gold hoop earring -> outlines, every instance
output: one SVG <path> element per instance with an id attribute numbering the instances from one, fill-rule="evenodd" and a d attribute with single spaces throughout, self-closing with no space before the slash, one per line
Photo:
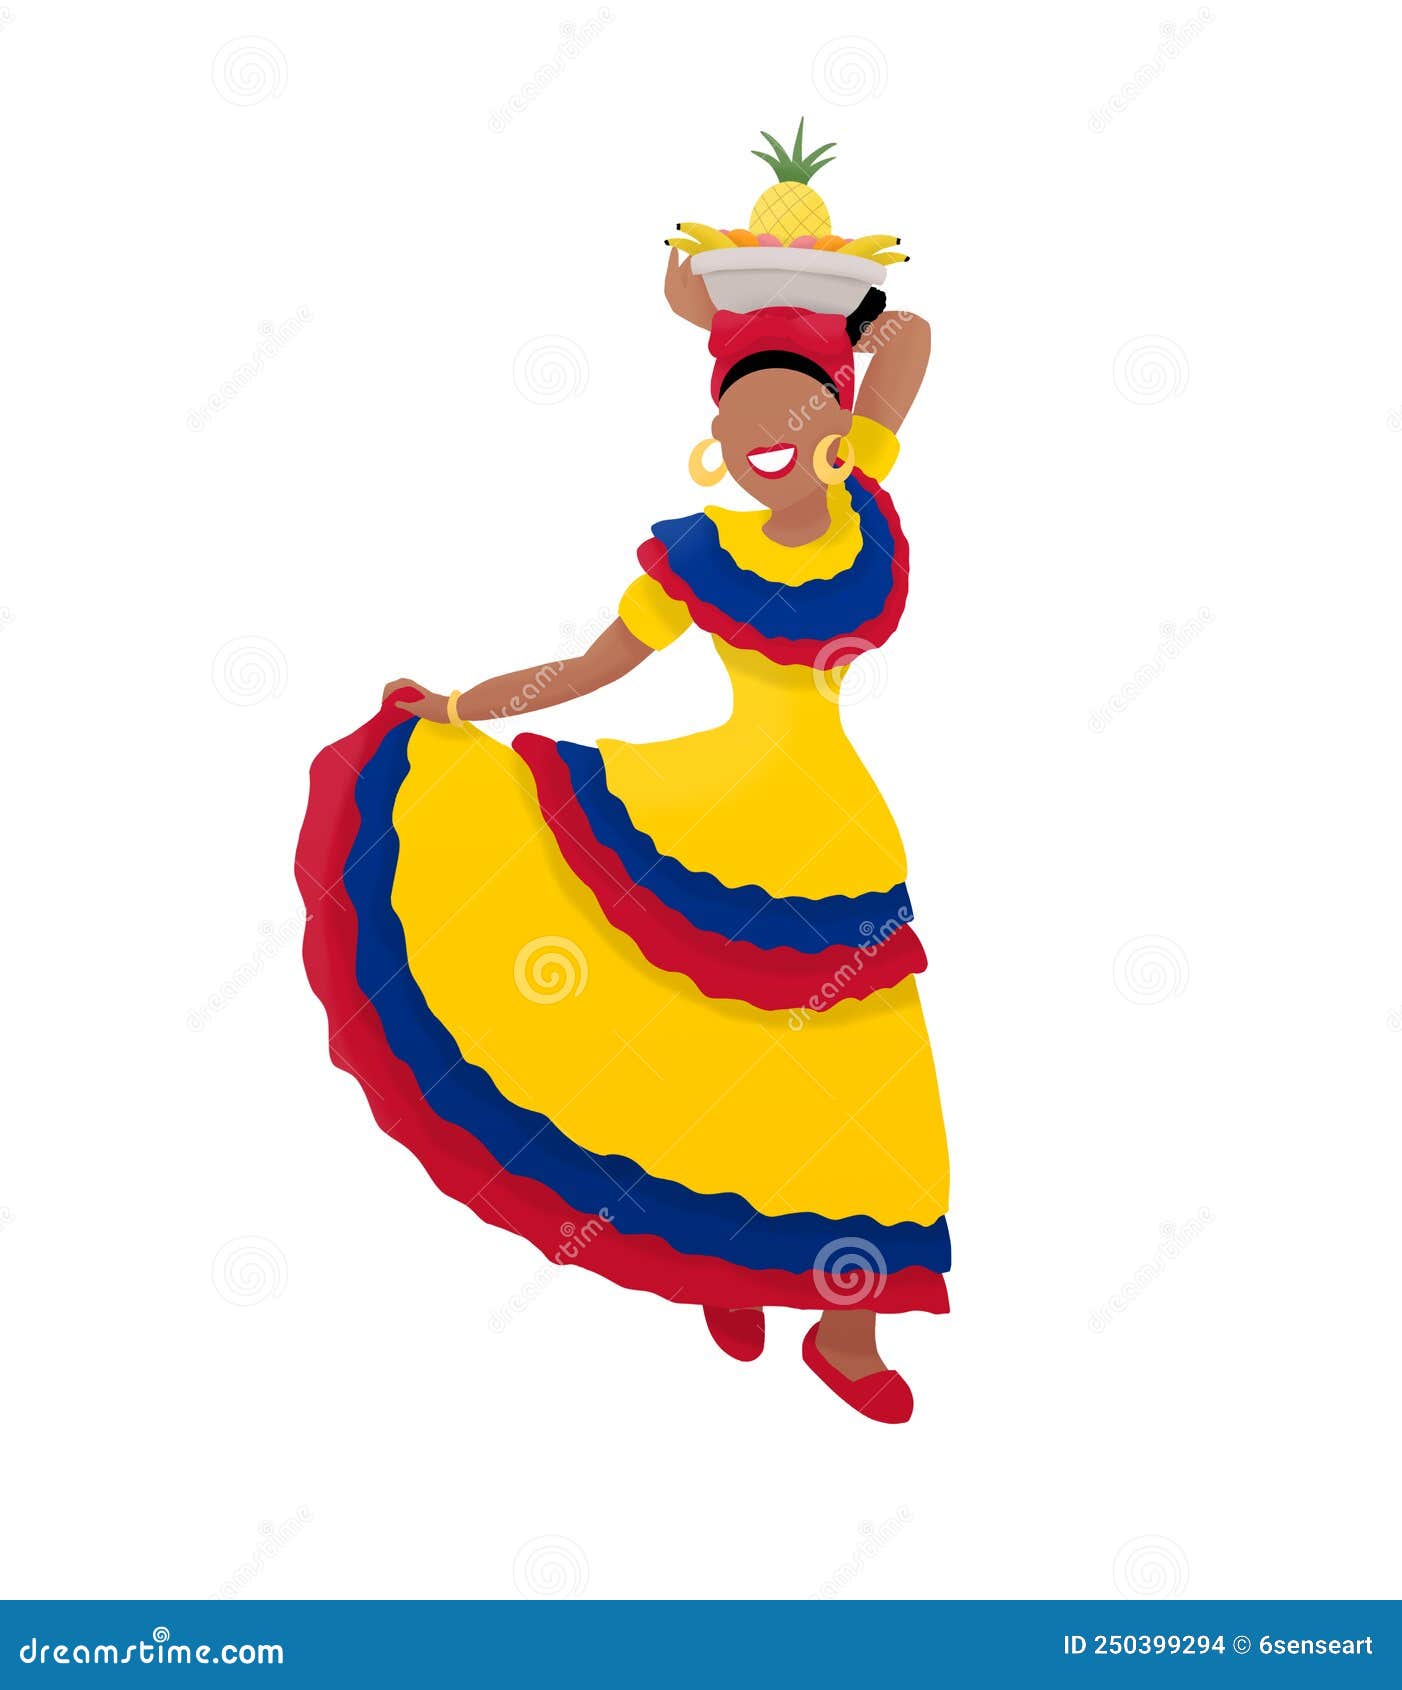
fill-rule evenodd
<path id="1" fill-rule="evenodd" d="M 812 461 L 813 473 L 820 482 L 830 486 L 839 484 L 847 479 L 854 467 L 850 437 L 837 435 L 829 435 L 820 440 L 814 449 Z M 828 451 L 835 443 L 844 462 L 837 468 L 828 462 Z"/>
<path id="2" fill-rule="evenodd" d="M 689 473 L 694 482 L 702 486 L 714 486 L 724 478 L 727 472 L 723 461 L 713 470 L 706 467 L 704 463 L 704 455 L 709 446 L 718 443 L 708 437 L 696 445 L 691 452 L 688 463 Z"/>

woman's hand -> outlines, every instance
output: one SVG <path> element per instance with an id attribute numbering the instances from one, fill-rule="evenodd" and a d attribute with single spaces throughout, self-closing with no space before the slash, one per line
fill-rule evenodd
<path id="1" fill-rule="evenodd" d="M 715 309 L 703 279 L 695 274 L 689 262 L 685 261 L 677 248 L 671 248 L 664 283 L 665 296 L 668 304 L 675 314 L 705 330 L 710 331 Z"/>
<path id="2" fill-rule="evenodd" d="M 401 678 L 387 684 L 383 690 L 382 702 L 401 689 L 412 689 L 422 695 L 418 699 L 397 702 L 396 708 L 419 719 L 440 723 L 449 722 L 447 697 L 430 691 L 411 679 Z"/>
<path id="3" fill-rule="evenodd" d="M 456 713 L 459 725 L 505 719 L 585 696 L 626 675 L 651 654 L 653 648 L 632 634 L 621 619 L 616 619 L 600 634 L 584 654 L 505 674 L 485 681 L 458 694 Z M 403 689 L 421 695 L 413 700 L 395 700 L 398 711 L 434 723 L 449 723 L 448 697 L 432 692 L 409 678 L 389 682 L 381 697 L 386 700 L 395 692 Z"/>

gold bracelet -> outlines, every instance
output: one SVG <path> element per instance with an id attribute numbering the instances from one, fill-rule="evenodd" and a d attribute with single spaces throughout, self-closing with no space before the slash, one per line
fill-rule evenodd
<path id="1" fill-rule="evenodd" d="M 452 690 L 448 696 L 446 709 L 449 722 L 458 727 L 466 727 L 458 712 L 458 702 L 461 696 L 460 690 Z"/>

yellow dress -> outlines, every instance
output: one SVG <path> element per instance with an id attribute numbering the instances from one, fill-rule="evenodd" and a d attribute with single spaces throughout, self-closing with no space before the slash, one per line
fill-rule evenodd
<path id="1" fill-rule="evenodd" d="M 526 733 L 509 748 L 477 730 L 417 722 L 389 709 L 318 759 L 298 867 L 309 910 L 307 965 L 331 1020 L 333 1058 L 357 1075 L 382 1126 L 409 1144 L 442 1188 L 551 1255 L 682 1302 L 945 1310 L 948 1165 L 935 1071 L 913 975 L 925 964 L 911 924 L 903 849 L 888 809 L 842 729 L 838 697 L 850 660 L 887 637 L 905 599 L 905 540 L 878 479 L 895 456 L 892 436 L 858 419 L 853 478 L 831 491 L 828 533 L 808 546 L 783 548 L 761 532 L 768 513 L 707 512 L 656 527 L 619 612 L 635 636 L 660 649 L 696 623 L 710 631 L 735 693 L 733 715 L 720 727 L 660 743 L 571 746 Z"/>

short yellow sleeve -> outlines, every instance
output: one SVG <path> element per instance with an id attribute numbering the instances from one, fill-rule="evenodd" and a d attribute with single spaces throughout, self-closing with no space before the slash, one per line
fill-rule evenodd
<path id="1" fill-rule="evenodd" d="M 894 465 L 900 449 L 900 442 L 892 431 L 872 419 L 855 414 L 849 433 L 856 466 L 877 482 L 882 481 Z"/>
<path id="2" fill-rule="evenodd" d="M 691 616 L 685 605 L 670 597 L 656 580 L 645 574 L 637 577 L 626 590 L 619 604 L 619 614 L 626 627 L 636 638 L 655 650 L 664 648 L 684 633 L 691 624 Z"/>

